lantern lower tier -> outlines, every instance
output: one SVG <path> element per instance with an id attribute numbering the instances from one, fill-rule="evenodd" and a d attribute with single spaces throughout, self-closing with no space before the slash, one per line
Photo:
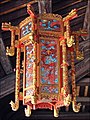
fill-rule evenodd
<path id="1" fill-rule="evenodd" d="M 63 84 L 66 84 L 64 83 L 63 82 L 63 73 L 62 75 L 63 70 L 61 66 L 62 66 L 62 48 L 59 43 L 58 39 L 39 39 L 39 42 L 37 43 L 29 43 L 25 45 L 24 50 L 24 71 L 24 80 L 23 78 L 24 83 L 23 90 L 24 94 L 23 99 L 23 103 L 26 104 L 30 105 L 31 109 L 44 108 L 54 109 L 53 108 L 53 107 L 58 108 L 65 105 L 64 100 L 64 98 L 68 97 L 68 102 L 70 101 L 69 88 L 65 94 L 62 89 L 63 88 Z M 68 87 L 68 83 L 66 87 L 67 89 Z M 69 79 L 66 79 L 66 83 L 68 80 Z M 67 106 L 69 105 L 67 102 Z M 68 96 L 69 94 L 69 98 Z"/>

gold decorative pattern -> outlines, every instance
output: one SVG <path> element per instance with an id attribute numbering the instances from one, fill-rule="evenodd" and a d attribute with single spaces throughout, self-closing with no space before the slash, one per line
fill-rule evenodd
<path id="1" fill-rule="evenodd" d="M 10 50 L 8 46 L 6 49 L 6 55 L 13 56 L 14 56 L 15 52 L 15 35 L 17 34 L 18 28 L 19 27 L 13 26 L 12 26 L 10 22 L 8 23 L 2 23 L 2 30 L 9 31 L 7 30 L 11 31 L 11 45 Z"/>
<path id="2" fill-rule="evenodd" d="M 69 105 L 71 100 L 71 96 L 69 94 L 68 81 L 68 68 L 67 57 L 66 44 L 65 40 L 64 38 L 62 45 L 62 65 L 61 65 L 63 69 L 63 87 L 61 91 L 64 95 L 64 104 L 65 106 Z"/>
<path id="3" fill-rule="evenodd" d="M 37 21 L 39 25 L 39 20 L 42 20 L 40 19 L 45 20 L 46 20 L 46 21 L 50 19 L 50 20 L 53 19 L 51 20 L 56 20 L 60 22 L 60 27 L 61 31 L 60 32 L 50 31 L 49 32 L 44 30 L 45 31 L 43 31 L 39 29 L 38 28 L 39 34 L 43 35 L 47 35 L 49 33 L 50 36 L 55 36 L 59 37 L 63 35 L 64 30 L 63 25 L 63 20 L 61 15 L 48 13 L 49 14 L 45 13 L 41 15 L 39 15 Z"/>
<path id="4" fill-rule="evenodd" d="M 28 17 L 19 24 L 19 28 L 20 28 L 27 24 L 28 22 L 33 21 L 31 17 L 30 16 Z"/>
<path id="5" fill-rule="evenodd" d="M 46 19 L 44 18 L 49 19 L 55 19 L 61 21 L 62 21 L 62 16 L 57 14 L 47 13 L 49 14 L 44 13 L 46 14 L 39 15 L 38 19 Z"/>
<path id="6" fill-rule="evenodd" d="M 25 107 L 25 115 L 26 117 L 30 117 L 31 113 L 31 109 L 29 105 L 28 104 L 26 109 Z"/>
<path id="7" fill-rule="evenodd" d="M 22 100 L 24 105 L 27 105 L 27 108 L 25 108 L 25 114 L 28 118 L 31 114 L 31 109 L 41 108 L 41 109 L 45 108 L 45 109 L 49 108 L 50 110 L 54 109 L 54 117 L 58 117 L 59 113 L 60 107 L 64 106 L 69 107 L 69 106 L 72 101 L 72 107 L 75 112 L 79 112 L 81 104 L 76 102 L 76 97 L 77 93 L 76 92 L 75 73 L 74 58 L 74 49 L 76 52 L 76 58 L 80 60 L 83 59 L 83 55 L 84 54 L 79 51 L 79 42 L 78 40 L 80 35 L 82 34 L 86 35 L 86 32 L 82 30 L 78 31 L 71 32 L 70 24 L 70 20 L 74 19 L 77 15 L 76 13 L 77 11 L 78 10 L 74 9 L 65 17 L 63 19 L 61 15 L 48 13 L 40 14 L 36 16 L 35 15 L 30 4 L 28 4 L 27 7 L 27 11 L 30 16 L 25 19 L 17 26 L 12 26 L 11 23 L 2 23 L 2 29 L 7 31 L 7 30 L 11 31 L 11 44 L 10 48 L 6 47 L 6 54 L 10 56 L 13 56 L 15 52 L 15 48 L 17 49 L 16 62 L 16 76 L 15 97 L 15 104 L 12 100 L 10 103 L 13 111 L 17 111 L 19 107 L 19 100 Z M 72 91 L 72 95 L 70 95 L 70 90 L 68 82 L 69 82 L 68 75 L 68 67 L 69 65 L 67 61 L 68 53 L 69 50 L 71 61 L 71 65 Z M 21 71 L 23 74 L 23 93 L 21 94 L 19 90 L 20 90 L 20 75 Z M 20 60 L 21 56 L 20 55 L 22 51 L 24 54 L 24 60 L 21 62 L 23 63 L 22 72 L 20 69 Z M 87 86 L 86 88 L 85 95 L 86 95 L 88 88 Z M 17 41 L 15 38 L 16 34 L 18 36 Z M 50 71 L 46 70 L 50 68 Z M 55 55 L 57 57 L 54 59 Z M 43 74 L 41 73 L 46 73 L 47 74 Z M 50 43 L 52 42 L 53 44 Z M 53 53 L 55 52 L 56 54 Z M 40 72 L 43 71 L 45 72 Z M 40 81 L 42 80 L 43 82 Z"/>
<path id="8" fill-rule="evenodd" d="M 66 32 L 65 30 L 64 36 L 67 41 L 67 45 L 68 47 L 72 47 L 74 42 L 74 36 L 71 35 L 70 26 L 70 20 L 71 20 L 77 16 L 76 11 L 76 9 L 73 9 L 64 19 L 63 17 L 64 25 L 66 28 Z"/>
<path id="9" fill-rule="evenodd" d="M 76 17 L 77 15 L 77 10 L 75 9 L 73 9 L 67 16 L 63 18 L 64 23 L 66 21 L 68 21 Z"/>
<path id="10" fill-rule="evenodd" d="M 76 59 L 79 60 L 83 60 L 84 58 L 83 52 L 80 52 L 79 49 L 79 43 L 78 39 L 79 41 L 79 36 L 76 36 L 76 47 L 75 45 L 76 53 Z"/>
<path id="11" fill-rule="evenodd" d="M 15 93 L 15 104 L 12 100 L 10 103 L 13 111 L 17 111 L 19 107 L 19 97 L 20 83 L 20 51 L 21 53 L 20 48 L 18 45 L 17 49 L 17 53 L 16 62 L 16 80 Z"/>
<path id="12" fill-rule="evenodd" d="M 74 59 L 74 52 L 72 50 L 71 55 L 71 67 L 72 73 L 71 71 L 72 84 L 72 105 L 74 112 L 79 112 L 81 105 L 81 103 L 78 103 L 77 105 L 76 100 L 76 90 L 75 77 L 75 72 Z"/>

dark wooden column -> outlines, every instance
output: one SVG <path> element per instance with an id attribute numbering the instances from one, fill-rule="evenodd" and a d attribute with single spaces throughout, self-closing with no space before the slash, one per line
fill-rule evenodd
<path id="1" fill-rule="evenodd" d="M 90 0 L 88 0 L 88 3 L 86 12 L 84 22 L 83 28 L 86 29 L 87 29 L 88 33 L 88 38 L 90 38 Z"/>

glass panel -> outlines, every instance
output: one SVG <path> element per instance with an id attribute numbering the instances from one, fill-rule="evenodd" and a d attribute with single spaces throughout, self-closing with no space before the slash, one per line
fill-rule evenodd
<path id="1" fill-rule="evenodd" d="M 60 32 L 60 21 L 56 20 L 51 20 L 53 19 L 49 20 L 51 19 L 47 20 L 39 20 L 39 28 L 42 30 L 51 31 Z"/>
<path id="2" fill-rule="evenodd" d="M 31 95 L 35 94 L 34 93 L 34 89 L 32 88 L 28 89 L 30 90 L 26 90 L 26 96 Z"/>
<path id="3" fill-rule="evenodd" d="M 58 93 L 58 87 L 57 89 L 58 85 L 58 66 L 57 51 L 57 41 L 55 40 L 40 40 L 41 53 L 39 54 L 41 55 L 40 58 L 41 62 L 40 63 L 40 67 L 41 81 L 40 81 L 43 86 L 41 86 L 41 92 L 52 93 Z M 54 86 L 55 85 L 57 86 Z"/>
<path id="4" fill-rule="evenodd" d="M 41 92 L 46 93 L 58 93 L 58 88 L 52 85 L 50 86 L 41 86 Z"/>
<path id="5" fill-rule="evenodd" d="M 26 46 L 26 87 L 27 87 L 33 84 L 33 68 L 34 58 L 35 60 L 33 53 L 34 48 L 33 50 L 33 44 L 30 44 Z"/>
<path id="6" fill-rule="evenodd" d="M 21 38 L 25 36 L 31 32 L 32 30 L 32 22 L 27 23 L 29 24 L 24 25 L 21 29 Z"/>

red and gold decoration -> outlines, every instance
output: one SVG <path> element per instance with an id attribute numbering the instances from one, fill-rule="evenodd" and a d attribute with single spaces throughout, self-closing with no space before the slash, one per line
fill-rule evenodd
<path id="1" fill-rule="evenodd" d="M 77 59 L 81 60 L 83 58 L 83 54 L 79 52 L 79 40 L 78 38 L 80 35 L 87 34 L 81 31 L 77 31 L 71 32 L 70 29 L 70 20 L 71 20 L 77 17 L 77 13 L 76 9 L 72 10 L 64 19 L 61 15 L 55 14 L 50 13 L 49 6 L 51 6 L 51 0 L 40 0 L 38 1 L 39 7 L 39 15 L 35 15 L 35 14 L 30 3 L 27 6 L 27 11 L 30 16 L 28 17 L 24 20 L 17 26 L 12 26 L 11 23 L 2 23 L 2 29 L 5 30 L 10 30 L 11 32 L 11 45 L 10 50 L 7 46 L 6 53 L 7 55 L 12 56 L 13 56 L 15 52 L 15 48 L 17 50 L 16 59 L 16 76 L 15 97 L 15 103 L 12 101 L 10 102 L 11 106 L 14 111 L 18 110 L 19 106 L 19 101 L 21 100 L 23 101 L 23 105 L 27 105 L 27 107 L 25 110 L 25 114 L 28 118 L 31 114 L 31 110 L 40 109 L 48 109 L 53 110 L 54 108 L 54 117 L 58 117 L 59 113 L 59 108 L 63 106 L 69 106 L 72 101 L 72 107 L 75 112 L 79 112 L 81 104 L 80 103 L 76 104 L 76 91 L 75 76 L 74 55 L 75 51 Z M 23 67 L 23 93 L 20 92 L 20 79 L 21 69 L 20 71 L 21 52 L 25 53 L 24 54 Z M 69 65 L 67 60 L 67 56 L 68 52 L 71 56 L 71 72 L 72 94 L 71 96 L 70 92 L 68 73 L 68 67 Z M 14 36 L 18 36 L 17 40 L 15 39 L 16 37 Z"/>

